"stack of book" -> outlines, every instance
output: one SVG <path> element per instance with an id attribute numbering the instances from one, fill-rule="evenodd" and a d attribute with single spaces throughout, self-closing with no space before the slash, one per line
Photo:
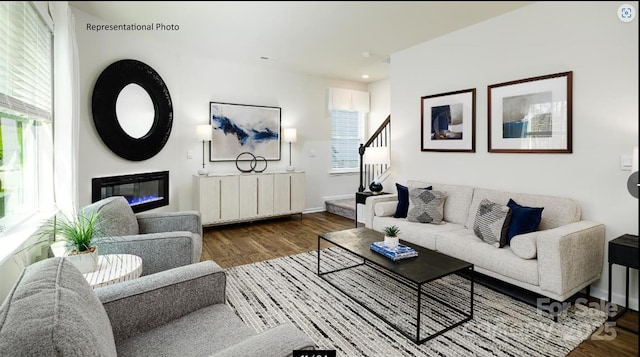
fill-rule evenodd
<path id="1" fill-rule="evenodd" d="M 399 243 L 397 247 L 392 249 L 387 247 L 383 242 L 373 242 L 370 249 L 394 261 L 417 256 L 419 253 L 412 248 Z"/>

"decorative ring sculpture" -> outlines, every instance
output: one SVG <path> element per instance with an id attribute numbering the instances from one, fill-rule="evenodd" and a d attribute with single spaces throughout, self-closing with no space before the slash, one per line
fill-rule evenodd
<path id="1" fill-rule="evenodd" d="M 238 170 L 244 173 L 248 173 L 253 171 L 255 168 L 257 161 L 256 163 L 256 158 L 252 153 L 248 152 L 241 152 L 236 158 L 235 163 Z M 247 160 L 240 160 L 240 157 L 244 155 L 250 155 L 252 158 L 250 162 L 250 169 L 246 170 L 241 168 L 238 164 L 239 161 L 249 161 Z"/>
<path id="2" fill-rule="evenodd" d="M 267 167 L 267 160 L 262 156 L 256 156 L 249 152 L 242 152 L 237 156 L 235 161 L 236 167 L 240 172 L 246 173 L 253 172 L 260 173 L 265 171 Z M 237 163 L 240 161 L 249 161 L 248 159 L 242 160 L 240 160 L 241 156 L 243 156 L 244 155 L 249 155 L 251 158 L 250 162 L 250 166 L 249 170 L 240 168 L 239 164 Z M 257 160 L 259 159 L 263 161 L 264 161 L 264 167 L 260 170 L 256 170 Z"/>
<path id="3" fill-rule="evenodd" d="M 264 162 L 264 166 L 261 170 L 255 169 L 254 168 L 254 172 L 259 173 L 261 173 L 265 171 L 267 167 L 267 160 L 262 156 L 255 156 L 256 160 L 262 160 Z"/>

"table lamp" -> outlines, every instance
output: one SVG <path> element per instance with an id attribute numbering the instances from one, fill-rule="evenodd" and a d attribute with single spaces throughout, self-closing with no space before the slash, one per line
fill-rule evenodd
<path id="1" fill-rule="evenodd" d="M 202 169 L 198 169 L 198 175 L 207 175 L 208 171 L 205 168 L 205 141 L 212 141 L 212 126 L 209 124 L 201 124 L 196 126 L 196 132 L 198 140 L 202 140 Z"/>
<path id="2" fill-rule="evenodd" d="M 363 159 L 365 164 L 374 165 L 374 175 L 375 173 L 375 165 L 380 165 L 380 166 L 389 164 L 389 152 L 388 147 L 382 146 L 380 147 L 367 147 Z M 371 192 L 376 193 L 380 193 L 383 188 L 379 178 L 382 176 L 382 171 L 380 168 L 380 174 L 370 183 L 369 188 Z"/>
<path id="3" fill-rule="evenodd" d="M 289 143 L 289 166 L 287 166 L 286 171 L 288 172 L 292 172 L 296 169 L 292 166 L 291 159 L 291 143 L 295 143 L 297 140 L 297 130 L 294 128 L 286 128 L 285 130 L 284 128 L 283 139 L 284 141 Z"/>

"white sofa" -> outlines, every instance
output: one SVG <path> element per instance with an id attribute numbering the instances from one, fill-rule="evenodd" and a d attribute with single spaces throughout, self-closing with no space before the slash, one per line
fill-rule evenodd
<path id="1" fill-rule="evenodd" d="M 605 240 L 605 226 L 581 219 L 581 207 L 574 200 L 566 198 L 491 190 L 466 186 L 408 181 L 407 188 L 432 186 L 434 190 L 446 192 L 442 224 L 435 224 L 411 222 L 404 218 L 393 218 L 398 201 L 397 194 L 374 196 L 368 198 L 365 207 L 365 226 L 381 232 L 385 226 L 395 225 L 400 228 L 400 239 L 473 263 L 475 271 L 558 301 L 564 301 L 601 277 Z M 506 205 L 510 197 L 522 206 L 543 207 L 541 223 L 538 231 L 514 236 L 507 246 L 500 248 L 487 244 L 474 234 L 473 228 L 479 204 L 485 198 L 493 202 Z"/>

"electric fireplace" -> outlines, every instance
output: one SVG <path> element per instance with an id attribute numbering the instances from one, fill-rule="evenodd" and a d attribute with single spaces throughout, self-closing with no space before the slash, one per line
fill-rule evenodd
<path id="1" fill-rule="evenodd" d="M 167 205 L 169 204 L 169 171 L 147 173 L 94 178 L 92 180 L 92 203 L 107 197 L 116 196 L 124 196 L 135 213 L 140 212 Z"/>

